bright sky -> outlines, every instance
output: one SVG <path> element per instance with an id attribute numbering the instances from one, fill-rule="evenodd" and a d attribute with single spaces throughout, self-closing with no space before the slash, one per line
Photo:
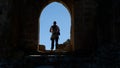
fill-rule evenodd
<path id="1" fill-rule="evenodd" d="M 51 3 L 44 8 L 40 16 L 39 20 L 40 24 L 39 23 L 40 28 L 39 33 L 40 31 L 39 35 L 40 33 L 39 38 L 39 44 L 41 44 L 45 45 L 46 49 L 46 50 L 50 50 L 51 46 L 51 39 L 50 41 L 51 33 L 49 31 L 49 30 L 51 26 L 52 24 L 53 26 L 53 21 L 56 21 L 58 26 L 59 26 L 60 30 L 59 42 L 57 43 L 61 44 L 67 40 L 68 39 L 70 39 L 70 34 L 71 20 L 70 14 L 66 7 L 62 4 L 58 2 L 53 2 Z"/>

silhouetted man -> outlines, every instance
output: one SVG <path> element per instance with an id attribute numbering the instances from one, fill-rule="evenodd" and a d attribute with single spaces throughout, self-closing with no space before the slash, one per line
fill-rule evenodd
<path id="1" fill-rule="evenodd" d="M 56 21 L 54 21 L 52 26 L 50 28 L 50 32 L 52 33 L 51 38 L 51 50 L 55 49 L 54 48 L 54 40 L 56 43 L 56 50 L 58 46 L 58 41 L 60 33 L 60 29 L 59 28 L 56 24 Z"/>

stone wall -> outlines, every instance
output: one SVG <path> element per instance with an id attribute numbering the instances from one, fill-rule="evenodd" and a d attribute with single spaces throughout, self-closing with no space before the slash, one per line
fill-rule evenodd
<path id="1" fill-rule="evenodd" d="M 11 19 L 10 17 L 11 7 L 12 9 L 11 1 L 7 0 L 0 0 L 0 50 L 1 54 L 0 52 L 0 57 L 4 57 L 4 58 L 11 55 L 8 53 L 12 51 L 12 47 L 10 46 L 12 46 L 11 41 L 11 37 L 12 39 L 11 34 L 11 21 L 10 23 Z"/>
<path id="2" fill-rule="evenodd" d="M 74 32 L 75 36 L 74 34 L 75 48 L 77 50 L 83 50 L 84 52 L 86 51 L 88 52 L 95 49 L 92 49 L 95 47 L 96 43 L 96 26 L 95 22 L 96 14 L 96 9 L 97 3 L 93 0 L 76 0 L 74 4 Z"/>
<path id="3" fill-rule="evenodd" d="M 112 18 L 113 20 L 112 15 L 113 15 L 112 12 L 112 1 L 107 1 L 109 0 L 103 1 L 101 0 L 100 2 L 100 0 L 96 2 L 98 3 L 97 10 L 97 17 L 96 15 L 97 19 L 96 17 L 97 29 L 97 34 L 98 40 L 97 38 L 98 42 L 98 43 L 111 42 L 112 40 L 113 35 L 112 34 L 113 30 L 112 32 L 113 28 Z M 109 4 L 106 4 L 107 3 Z"/>

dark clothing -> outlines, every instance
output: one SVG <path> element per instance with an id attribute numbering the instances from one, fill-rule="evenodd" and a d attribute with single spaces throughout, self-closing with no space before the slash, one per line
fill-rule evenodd
<path id="1" fill-rule="evenodd" d="M 58 42 L 60 33 L 59 31 L 60 31 L 58 26 L 57 25 L 53 25 L 52 27 L 51 25 L 50 32 L 52 33 L 51 38 L 51 50 L 55 49 L 54 48 L 54 42 L 56 42 L 56 50 L 58 46 Z"/>
<path id="2" fill-rule="evenodd" d="M 56 42 L 56 50 L 58 46 L 58 39 L 60 38 L 57 37 L 53 39 L 51 39 L 52 44 L 51 42 L 51 50 L 55 49 L 54 48 L 54 42 Z"/>

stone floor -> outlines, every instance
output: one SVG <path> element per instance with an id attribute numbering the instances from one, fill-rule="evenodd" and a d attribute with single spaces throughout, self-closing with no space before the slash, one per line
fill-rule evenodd
<path id="1" fill-rule="evenodd" d="M 77 57 L 62 55 L 30 55 L 25 57 L 23 58 L 25 59 L 17 60 L 6 60 L 8 61 L 4 60 L 1 60 L 0 67 L 1 68 L 118 68 L 120 67 L 120 63 L 118 59 L 118 61 L 109 60 L 109 58 L 107 59 L 103 58 L 105 59 L 101 59 L 96 57 L 95 58 L 89 57 L 90 58 L 86 57 L 82 57 L 80 58 L 81 57 Z"/>
<path id="2" fill-rule="evenodd" d="M 78 52 L 76 54 L 68 53 L 69 54 L 61 53 L 53 53 L 49 54 L 51 53 L 43 54 L 33 54 L 25 56 L 22 58 L 18 60 L 13 60 L 1 59 L 0 62 L 0 68 L 120 68 L 120 46 L 115 44 L 114 45 L 110 44 L 109 45 L 107 44 L 103 44 L 105 45 L 98 46 L 94 55 L 90 56 L 86 56 Z"/>

